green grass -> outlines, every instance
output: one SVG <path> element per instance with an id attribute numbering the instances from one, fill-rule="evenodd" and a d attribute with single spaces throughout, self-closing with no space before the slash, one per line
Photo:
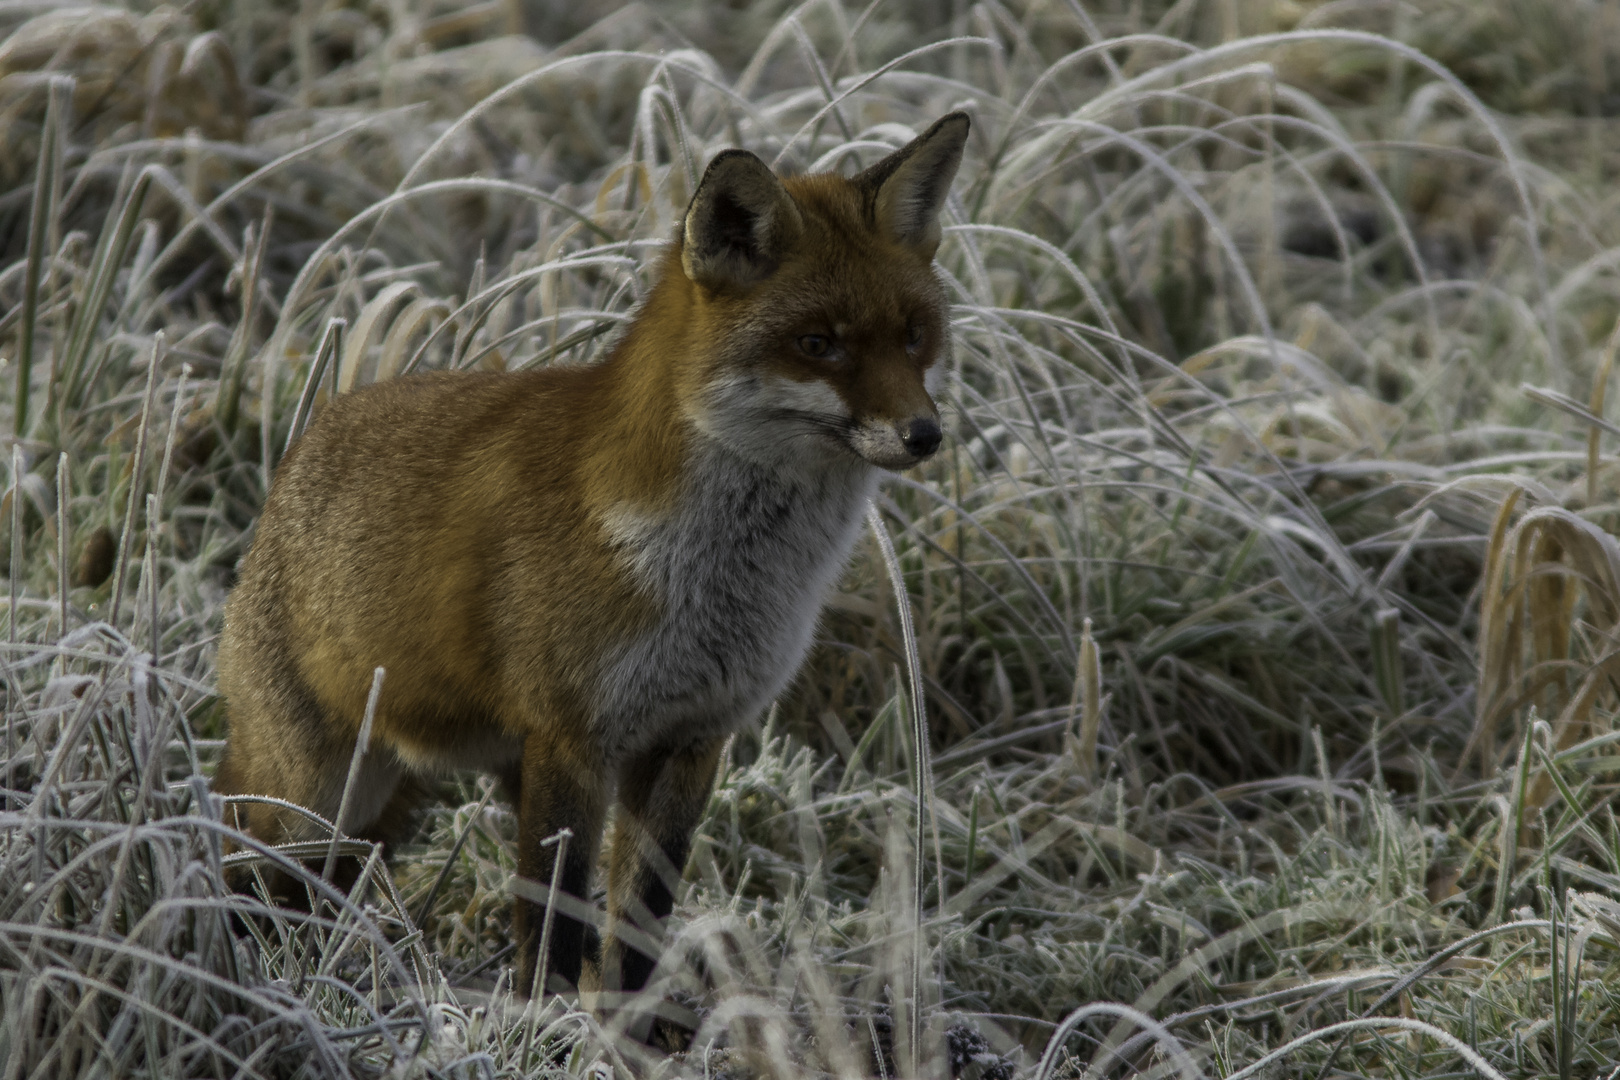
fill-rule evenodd
<path id="1" fill-rule="evenodd" d="M 426 0 L 382 4 L 216 2 L 180 7 L 0 12 L 0 423 L 17 437 L 0 518 L 9 572 L 0 894 L 0 1054 L 6 1076 L 748 1076 L 1609 1077 L 1620 1075 L 1620 843 L 1614 637 L 1620 614 L 1620 476 L 1603 407 L 1620 317 L 1620 47 L 1609 8 L 1499 0 L 1400 6 L 1253 0 L 979 4 L 571 6 Z M 206 788 L 224 733 L 212 686 L 220 611 L 279 452 L 330 392 L 403 371 L 590 362 L 625 322 L 708 157 L 740 144 L 784 168 L 853 170 L 958 106 L 975 120 L 939 258 L 956 306 L 947 448 L 923 470 L 890 480 L 803 674 L 760 726 L 734 739 L 687 871 L 657 992 L 696 1037 L 675 1055 L 647 1050 L 604 1013 L 514 997 L 506 964 L 515 859 L 512 811 L 476 776 L 449 781 L 412 842 L 312 919 L 224 889 L 221 863 L 288 858 L 259 848 L 226 856 L 229 812 Z"/>

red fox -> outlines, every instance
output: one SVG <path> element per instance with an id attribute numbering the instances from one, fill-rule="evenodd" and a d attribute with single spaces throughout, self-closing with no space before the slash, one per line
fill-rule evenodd
<path id="1" fill-rule="evenodd" d="M 230 731 L 214 790 L 279 797 L 335 819 L 375 668 L 386 668 L 370 746 L 342 830 L 386 843 L 420 796 L 413 778 L 466 767 L 496 774 L 518 806 L 520 877 L 546 882 L 553 860 L 542 842 L 566 826 L 572 831 L 559 889 L 586 898 L 607 807 L 617 795 L 601 984 L 630 992 L 644 987 L 658 959 L 625 946 L 611 931 L 621 919 L 655 934 L 672 901 L 727 735 L 760 714 L 793 677 L 808 647 L 823 598 L 851 551 L 879 470 L 903 470 L 932 456 L 943 439 L 933 394 L 950 350 L 947 294 L 933 267 L 941 208 L 962 156 L 970 120 L 952 112 L 903 148 L 852 178 L 829 174 L 780 178 L 748 151 L 726 150 L 710 161 L 644 304 L 603 363 L 508 373 L 432 373 L 390 380 L 335 399 L 282 460 L 226 613 L 217 666 Z M 574 988 L 591 951 L 584 925 L 558 908 L 546 960 L 549 989 Z M 266 843 L 315 838 L 306 819 L 265 804 L 246 803 L 243 824 Z M 545 905 L 516 900 L 517 988 L 532 987 Z"/>

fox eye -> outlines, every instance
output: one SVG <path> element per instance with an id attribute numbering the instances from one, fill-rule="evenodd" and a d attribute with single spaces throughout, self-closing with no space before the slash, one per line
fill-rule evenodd
<path id="1" fill-rule="evenodd" d="M 924 327 L 919 323 L 913 323 L 908 326 L 907 330 L 906 347 L 910 350 L 915 350 L 921 345 L 924 337 Z"/>
<path id="2" fill-rule="evenodd" d="M 824 335 L 816 334 L 809 334 L 798 338 L 798 344 L 801 350 L 806 354 L 813 357 L 824 358 L 832 352 L 832 342 L 830 338 Z"/>

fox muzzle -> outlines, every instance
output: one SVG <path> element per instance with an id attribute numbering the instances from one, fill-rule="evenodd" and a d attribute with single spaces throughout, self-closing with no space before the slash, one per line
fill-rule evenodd
<path id="1" fill-rule="evenodd" d="M 915 466 L 933 455 L 942 443 L 942 433 L 937 415 L 926 414 L 898 421 L 872 419 L 858 425 L 848 440 L 853 450 L 869 463 L 885 469 L 900 470 Z"/>

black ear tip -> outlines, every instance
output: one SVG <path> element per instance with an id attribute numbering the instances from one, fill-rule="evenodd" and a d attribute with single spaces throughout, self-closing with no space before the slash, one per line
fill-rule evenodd
<path id="1" fill-rule="evenodd" d="M 750 151 L 739 148 L 729 148 L 718 153 L 710 161 L 704 173 L 704 180 L 720 172 L 740 166 L 757 167 L 768 170 L 763 161 Z"/>
<path id="2" fill-rule="evenodd" d="M 755 153 L 739 148 L 729 148 L 718 153 L 709 161 L 692 196 L 688 209 L 688 213 L 698 205 L 700 196 L 706 189 L 712 192 L 717 188 L 745 181 L 748 176 L 772 175 L 768 166 Z"/>
<path id="3" fill-rule="evenodd" d="M 731 159 L 739 158 L 759 160 L 753 152 L 743 148 L 732 147 L 718 152 L 711 161 L 711 167 L 715 164 Z"/>
<path id="4" fill-rule="evenodd" d="M 934 123 L 927 134 L 932 135 L 949 127 L 960 125 L 964 138 L 971 127 L 971 119 L 967 112 L 960 110 L 956 110 L 943 116 Z"/>

